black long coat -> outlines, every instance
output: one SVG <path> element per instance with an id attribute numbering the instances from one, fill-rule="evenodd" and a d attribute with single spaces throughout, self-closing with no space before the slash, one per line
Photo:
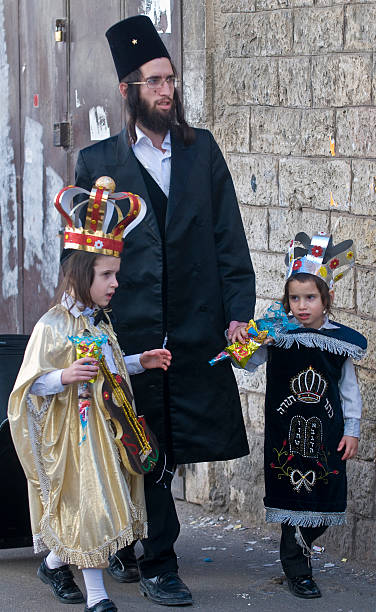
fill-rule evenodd
<path id="1" fill-rule="evenodd" d="M 207 362 L 225 346 L 224 331 L 231 320 L 247 321 L 253 314 L 255 295 L 253 270 L 231 177 L 222 155 L 210 132 L 196 129 L 196 141 L 187 147 L 178 138 L 172 138 L 171 179 L 166 218 L 165 237 L 167 284 L 167 321 L 168 345 L 173 357 L 168 373 L 169 400 L 167 407 L 164 402 L 165 381 L 162 370 L 151 370 L 132 378 L 138 412 L 144 413 L 151 427 L 162 443 L 169 429 L 175 461 L 181 463 L 232 459 L 249 453 L 237 386 L 230 363 L 226 361 L 212 367 Z M 76 168 L 76 184 L 89 190 L 101 175 L 111 176 L 116 181 L 116 191 L 129 191 L 139 195 L 146 201 L 148 210 L 144 220 L 126 238 L 119 277 L 119 287 L 112 301 L 112 306 L 117 319 L 116 328 L 120 345 L 127 354 L 139 353 L 152 348 L 161 347 L 163 342 L 162 313 L 162 274 L 163 264 L 162 243 L 157 222 L 139 166 L 123 132 L 80 151 Z"/>

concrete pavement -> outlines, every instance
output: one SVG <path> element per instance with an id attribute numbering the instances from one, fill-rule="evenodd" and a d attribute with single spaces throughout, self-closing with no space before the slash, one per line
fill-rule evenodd
<path id="1" fill-rule="evenodd" d="M 154 612 L 165 610 L 200 610 L 204 612 L 231 612 L 235 610 L 251 610 L 259 612 L 278 612 L 282 610 L 295 612 L 376 612 L 376 568 L 359 566 L 324 552 L 316 553 L 313 563 L 315 577 L 323 593 L 323 598 L 314 600 L 304 600 L 291 596 L 283 579 L 279 561 L 278 537 L 261 529 L 248 529 L 241 522 L 226 516 L 204 514 L 201 507 L 181 502 L 176 503 L 183 528 L 176 549 L 179 556 L 180 574 L 191 589 L 194 597 L 194 604 L 191 608 L 163 607 L 151 603 L 139 594 L 137 584 L 123 585 L 116 583 L 107 574 L 105 580 L 109 595 L 117 604 L 119 611 L 133 612 L 137 611 Z M 84 604 L 71 606 L 62 604 L 54 599 L 48 587 L 37 578 L 36 574 L 42 555 L 35 556 L 31 548 L 0 550 L 0 569 L 2 591 L 0 601 L 0 612 L 56 612 L 83 612 Z M 81 573 L 74 569 L 79 585 L 83 588 Z M 320 543 L 325 545 L 325 536 Z"/>

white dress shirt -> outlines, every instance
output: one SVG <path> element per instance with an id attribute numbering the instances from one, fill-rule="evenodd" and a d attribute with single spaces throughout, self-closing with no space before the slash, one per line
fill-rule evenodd
<path id="1" fill-rule="evenodd" d="M 362 409 L 362 402 L 353 362 L 351 357 L 348 357 L 342 366 L 341 377 L 338 385 L 340 396 L 344 420 L 344 435 L 352 436 L 359 438 L 360 430 L 360 421 Z M 267 359 L 267 345 L 263 345 L 253 354 L 247 363 L 246 369 L 250 372 L 255 371 L 259 365 L 263 364 Z M 336 325 L 330 323 L 327 315 L 320 329 L 339 329 Z M 301 327 L 296 319 L 291 320 Z"/>
<path id="2" fill-rule="evenodd" d="M 54 370 L 46 374 L 42 375 L 34 381 L 30 389 L 30 393 L 44 397 L 62 392 L 67 387 L 61 383 L 61 377 L 63 369 Z M 65 293 L 62 300 L 63 305 L 70 309 L 70 313 L 76 318 L 82 315 L 89 317 L 90 322 L 93 326 L 94 320 L 94 309 L 86 307 L 84 310 L 80 310 L 77 304 L 71 306 L 73 299 Z M 140 362 L 140 358 L 141 354 L 134 354 L 136 355 L 124 356 L 124 360 L 127 371 L 131 375 L 141 373 L 145 371 Z M 102 351 L 109 368 L 112 373 L 117 373 L 116 365 L 113 356 L 113 352 L 111 347 L 107 341 L 102 347 Z"/>
<path id="3" fill-rule="evenodd" d="M 136 131 L 137 139 L 136 143 L 132 145 L 133 152 L 138 160 L 145 168 L 157 183 L 168 198 L 169 193 L 171 172 L 171 140 L 170 131 L 168 131 L 162 144 L 162 148 L 164 152 L 154 147 L 149 137 L 136 125 Z"/>

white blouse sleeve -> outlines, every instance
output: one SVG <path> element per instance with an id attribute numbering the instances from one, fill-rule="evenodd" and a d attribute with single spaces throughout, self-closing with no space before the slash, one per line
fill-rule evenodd
<path id="1" fill-rule="evenodd" d="M 360 431 L 360 421 L 362 409 L 362 402 L 359 388 L 356 376 L 355 369 L 352 359 L 348 357 L 343 365 L 342 370 L 341 378 L 339 382 L 339 389 L 341 401 L 344 420 L 344 435 L 359 437 Z"/>

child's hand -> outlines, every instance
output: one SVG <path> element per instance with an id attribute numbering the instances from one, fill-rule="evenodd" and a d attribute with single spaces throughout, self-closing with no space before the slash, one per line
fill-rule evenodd
<path id="1" fill-rule="evenodd" d="M 235 342 L 239 342 L 244 345 L 249 339 L 248 333 L 246 329 L 248 324 L 247 322 L 231 321 L 229 325 L 228 332 L 227 331 L 228 338 L 231 344 Z"/>
<path id="2" fill-rule="evenodd" d="M 166 371 L 170 365 L 171 361 L 171 354 L 169 350 L 165 349 L 154 349 L 152 350 L 143 352 L 140 358 L 140 362 L 143 368 L 147 369 L 160 368 Z"/>
<path id="3" fill-rule="evenodd" d="M 67 368 L 63 370 L 61 377 L 61 381 L 63 385 L 78 382 L 89 381 L 97 375 L 98 371 L 98 363 L 97 359 L 88 357 L 84 357 L 75 361 L 72 365 Z"/>
<path id="4" fill-rule="evenodd" d="M 344 435 L 341 440 L 338 446 L 337 451 L 342 451 L 340 450 L 346 449 L 342 457 L 342 460 L 350 459 L 356 456 L 358 449 L 358 438 L 356 437 Z"/>

